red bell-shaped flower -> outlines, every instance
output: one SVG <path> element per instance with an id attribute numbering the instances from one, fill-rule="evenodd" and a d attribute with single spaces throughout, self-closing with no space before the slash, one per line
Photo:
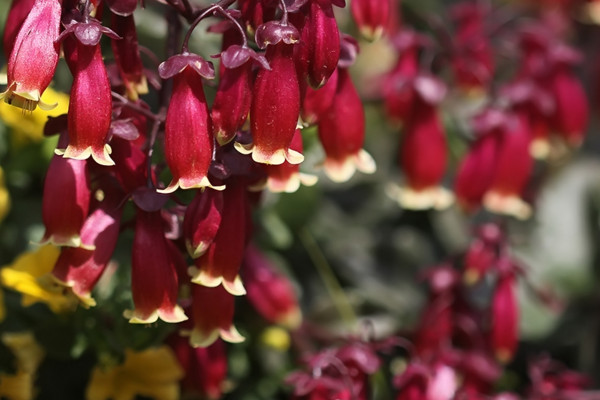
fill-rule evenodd
<path id="1" fill-rule="evenodd" d="M 182 336 L 175 334 L 168 339 L 168 342 L 173 349 L 182 368 L 186 372 L 181 384 L 183 396 L 199 396 L 213 400 L 221 398 L 226 383 L 225 381 L 228 367 L 228 363 L 225 343 L 221 340 L 217 339 L 214 343 L 207 347 L 202 347 L 194 348 L 189 345 L 189 341 Z"/>
<path id="2" fill-rule="evenodd" d="M 144 73 L 144 69 L 138 47 L 138 41 L 134 18 L 132 14 L 127 16 L 121 16 L 113 13 L 111 16 L 111 22 L 113 29 L 122 39 L 111 40 L 111 44 L 119 74 L 124 84 L 128 98 L 135 102 L 138 98 L 138 95 L 148 93 L 147 79 Z"/>
<path id="3" fill-rule="evenodd" d="M 45 178 L 42 208 L 42 219 L 46 228 L 42 242 L 49 242 L 56 245 L 78 247 L 82 245 L 80 234 L 84 221 L 88 214 L 91 197 L 87 163 L 85 160 L 79 160 L 65 159 L 55 155 L 51 161 Z"/>
<path id="4" fill-rule="evenodd" d="M 404 127 L 399 161 L 406 178 L 406 187 L 400 190 L 398 194 L 398 202 L 404 207 L 412 209 L 445 208 L 452 202 L 452 196 L 440 185 L 446 169 L 447 148 L 444 130 L 437 109 L 437 104 L 442 98 L 445 92 L 444 86 L 433 77 L 421 76 L 414 81 L 416 95 L 411 114 L 407 120 Z"/>
<path id="5" fill-rule="evenodd" d="M 308 81 L 312 87 L 318 88 L 324 85 L 337 67 L 340 55 L 340 32 L 334 14 L 331 2 L 327 0 L 313 0 L 308 6 L 308 13 L 301 34 L 301 40 L 297 47 L 299 55 L 297 54 L 306 65 L 301 69 L 306 71 Z"/>
<path id="6" fill-rule="evenodd" d="M 212 287 L 208 287 L 200 285 L 192 285 L 192 316 L 193 328 L 190 338 L 190 344 L 195 347 L 208 347 L 220 337 L 227 342 L 236 343 L 246 340 L 237 330 L 233 324 L 234 308 L 235 297 L 224 289 L 222 286 Z"/>
<path id="7" fill-rule="evenodd" d="M 177 305 L 178 287 L 178 278 L 176 267 L 178 260 L 173 259 L 174 253 L 170 251 L 166 240 L 164 223 L 160 211 L 153 211 L 149 212 L 137 209 L 134 239 L 132 251 L 131 289 L 135 308 L 128 316 L 132 323 L 153 323 L 159 318 L 166 322 L 176 323 L 187 319 L 181 307 Z"/>
<path id="8" fill-rule="evenodd" d="M 379 39 L 386 30 L 390 22 L 390 15 L 393 10 L 392 3 L 391 5 L 392 0 L 353 0 L 351 3 L 351 9 L 352 15 L 363 37 L 371 41 Z"/>
<path id="9" fill-rule="evenodd" d="M 111 122 L 112 102 L 111 90 L 99 43 L 95 45 L 86 45 L 77 40 L 75 46 L 64 46 L 66 59 L 75 58 L 72 68 L 74 76 L 69 104 L 68 121 L 68 145 L 65 150 L 57 149 L 56 153 L 61 154 L 66 158 L 82 160 L 92 157 L 99 165 L 114 165 L 114 161 L 110 157 L 111 149 L 107 142 Z"/>
<path id="10" fill-rule="evenodd" d="M 251 48 L 234 44 L 221 53 L 221 77 L 211 112 L 212 119 L 214 126 L 214 134 L 217 141 L 220 145 L 224 145 L 233 139 L 246 120 L 249 112 L 252 98 L 252 72 L 253 60 L 257 61 L 265 70 L 270 68 L 264 56 L 256 54 Z"/>
<path id="11" fill-rule="evenodd" d="M 210 287 L 223 286 L 225 290 L 234 295 L 245 295 L 246 291 L 238 274 L 244 255 L 247 237 L 249 214 L 245 183 L 241 181 L 229 181 L 223 195 L 223 211 L 221 215 L 221 221 L 214 239 L 204 254 L 194 262 L 199 269 L 192 279 L 194 283 Z"/>
<path id="12" fill-rule="evenodd" d="M 496 213 L 511 215 L 520 219 L 527 219 L 531 214 L 531 207 L 521 197 L 530 177 L 533 167 L 533 159 L 530 152 L 531 136 L 523 116 L 517 116 L 513 121 L 509 129 L 502 132 L 501 143 L 494 174 L 490 186 L 483 199 L 484 206 L 489 210 Z"/>
<path id="13" fill-rule="evenodd" d="M 212 123 L 203 88 L 202 77 L 214 78 L 214 71 L 209 63 L 198 56 L 190 54 L 182 54 L 170 58 L 159 67 L 159 72 L 164 79 L 174 76 L 174 87 L 167 113 L 165 128 L 165 157 L 173 177 L 168 187 L 160 192 L 169 193 L 180 187 L 184 189 L 207 187 L 212 187 L 207 175 L 212 159 L 214 146 L 212 132 Z"/>
<path id="14" fill-rule="evenodd" d="M 109 190 L 101 190 L 97 192 L 98 203 L 93 211 L 86 219 L 81 230 L 81 240 L 84 245 L 93 247 L 93 249 L 78 247 L 63 247 L 54 268 L 53 274 L 61 283 L 70 288 L 77 297 L 87 306 L 92 306 L 96 304 L 91 296 L 91 292 L 109 263 L 118 239 L 122 212 L 123 192 L 114 188 L 105 187 Z"/>
<path id="15" fill-rule="evenodd" d="M 58 40 L 61 15 L 61 2 L 57 0 L 36 0 L 21 26 L 12 46 L 12 50 L 8 60 L 7 76 L 8 88 L 0 96 L 7 103 L 31 112 L 37 106 L 48 111 L 57 105 L 49 105 L 41 102 L 41 96 L 52 80 L 58 62 L 59 52 L 59 45 L 54 41 Z"/>
<path id="16" fill-rule="evenodd" d="M 300 109 L 300 89 L 293 59 L 293 44 L 298 41 L 299 35 L 296 29 L 290 25 L 272 22 L 259 26 L 256 35 L 256 40 L 259 46 L 264 48 L 268 45 L 266 54 L 271 70 L 262 69 L 255 80 L 253 97 L 250 112 L 250 124 L 253 143 L 247 147 L 236 142 L 236 148 L 243 153 L 252 153 L 252 159 L 259 163 L 279 165 L 286 161 L 295 164 L 301 163 L 305 157 L 301 154 L 289 148 L 297 125 Z"/>
<path id="17" fill-rule="evenodd" d="M 362 148 L 364 140 L 365 128 L 365 122 L 364 111 L 361 100 L 353 84 L 348 70 L 339 67 L 336 92 L 330 108 L 320 116 L 318 126 L 319 137 L 325 151 L 326 157 L 323 163 L 325 171 L 329 178 L 337 182 L 346 181 L 352 177 L 357 169 L 364 173 L 374 173 L 376 168 L 375 163 L 371 156 Z"/>

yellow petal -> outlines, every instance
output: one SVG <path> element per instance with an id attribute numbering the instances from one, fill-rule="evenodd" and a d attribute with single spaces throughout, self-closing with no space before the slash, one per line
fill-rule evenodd
<path id="1" fill-rule="evenodd" d="M 105 400 L 109 399 L 120 400 L 132 400 L 137 395 L 147 396 L 159 400 L 174 400 L 179 398 L 179 381 L 183 376 L 183 371 L 170 348 L 164 347 L 148 349 L 140 352 L 136 352 L 126 349 L 125 360 L 123 364 L 104 369 L 96 367 L 93 372 L 86 394 L 87 400 Z"/>

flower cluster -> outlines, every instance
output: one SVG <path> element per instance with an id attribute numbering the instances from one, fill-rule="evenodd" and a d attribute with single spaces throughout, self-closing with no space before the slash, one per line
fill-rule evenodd
<path id="1" fill-rule="evenodd" d="M 116 271 L 115 255 L 128 254 L 120 265 L 129 307 L 117 310 L 129 323 L 165 328 L 144 346 L 123 347 L 119 358 L 100 347 L 85 395 L 90 399 L 152 397 L 174 399 L 181 393 L 218 400 L 228 388 L 228 343 L 254 341 L 238 314 L 247 305 L 268 324 L 278 325 L 262 335 L 286 350 L 292 341 L 303 369 L 287 375 L 291 399 L 371 399 L 374 386 L 384 386 L 396 400 L 517 399 L 516 393 L 498 390 L 503 371 L 519 355 L 519 284 L 535 287 L 516 255 L 506 224 L 533 216 L 543 170 L 582 145 L 591 113 L 586 91 L 576 71 L 584 54 L 568 43 L 574 9 L 593 21 L 599 4 L 574 1 L 517 2 L 502 8 L 491 2 L 469 0 L 441 6 L 443 18 L 397 0 L 266 0 L 155 0 L 12 0 L 2 40 L 7 63 L 5 91 L 0 94 L 0 117 L 23 140 L 54 143 L 42 188 L 40 246 L 0 268 L 0 285 L 20 294 L 22 308 L 43 302 L 57 315 L 101 305 L 105 281 Z M 473 235 L 460 255 L 436 254 L 437 261 L 420 275 L 430 288 L 415 326 L 363 339 L 317 331 L 304 317 L 295 285 L 264 250 L 264 223 L 256 210 L 274 193 L 291 193 L 316 184 L 319 172 L 335 183 L 347 182 L 358 173 L 375 174 L 377 164 L 365 147 L 368 122 L 381 107 L 384 127 L 402 132 L 397 157 L 402 183 L 385 183 L 386 192 L 410 216 L 430 216 L 457 204 L 456 212 L 469 222 Z M 530 361 L 529 380 L 523 396 L 529 400 L 576 399 L 589 384 L 588 378 L 545 356 Z M 43 355 L 33 337 L 2 336 L 3 346 L 15 354 L 16 376 L 0 373 L 0 396 L 30 398 L 33 393 L 15 395 L 4 388 L 16 378 L 30 390 Z M 138 17 L 146 6 L 166 17 L 165 53 L 144 46 Z M 338 308 L 346 293 L 315 244 L 306 242 L 305 247 Z M 380 45 L 391 62 L 368 79 L 361 80 L 360 49 Z M 0 224 L 10 208 L 4 169 L 0 168 Z M 218 55 L 194 47 L 202 23 L 206 25 L 206 43 L 218 43 Z M 18 351 L 18 339 L 36 350 L 27 368 Z M 68 74 L 69 96 L 52 90 L 52 80 Z M 88 318 L 84 324 L 119 325 L 111 317 L 99 322 Z M 400 19 L 405 10 L 409 20 L 423 22 L 418 30 Z M 4 294 L 0 290 L 0 324 L 5 319 Z M 537 292 L 543 303 L 552 300 Z"/>

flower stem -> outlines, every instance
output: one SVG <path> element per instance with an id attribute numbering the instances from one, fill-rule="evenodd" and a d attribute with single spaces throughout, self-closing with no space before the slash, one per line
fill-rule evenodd
<path id="1" fill-rule="evenodd" d="M 299 237 L 323 282 L 327 291 L 339 313 L 349 330 L 353 329 L 357 323 L 357 317 L 344 291 L 334 273 L 325 256 L 311 234 L 308 229 L 304 228 L 298 232 Z"/>

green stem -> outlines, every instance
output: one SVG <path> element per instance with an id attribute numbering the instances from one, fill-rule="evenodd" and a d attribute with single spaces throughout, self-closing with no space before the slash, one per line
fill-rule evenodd
<path id="1" fill-rule="evenodd" d="M 315 240 L 307 228 L 303 228 L 298 232 L 299 237 L 322 280 L 328 293 L 332 300 L 342 319 L 350 330 L 357 326 L 357 317 L 346 295 L 344 290 L 337 279 L 325 256 Z"/>

